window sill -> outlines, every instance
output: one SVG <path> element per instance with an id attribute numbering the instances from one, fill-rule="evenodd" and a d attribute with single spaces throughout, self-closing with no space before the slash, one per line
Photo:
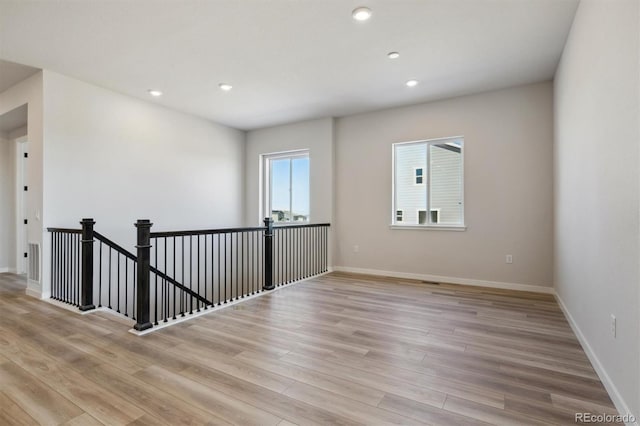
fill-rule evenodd
<path id="1" fill-rule="evenodd" d="M 404 230 L 439 231 L 466 231 L 466 226 L 462 225 L 450 225 L 446 226 L 446 225 L 441 226 L 435 225 L 402 225 L 392 224 L 389 229 Z"/>

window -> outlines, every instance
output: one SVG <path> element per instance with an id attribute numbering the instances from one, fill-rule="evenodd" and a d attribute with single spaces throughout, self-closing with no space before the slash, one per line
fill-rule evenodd
<path id="1" fill-rule="evenodd" d="M 463 176 L 463 137 L 448 138 L 393 144 L 393 151 L 393 224 L 400 224 L 404 226 L 417 225 L 427 227 L 464 227 Z"/>
<path id="2" fill-rule="evenodd" d="M 418 224 L 421 225 L 425 225 L 427 220 L 426 210 L 418 210 Z"/>
<path id="3" fill-rule="evenodd" d="M 297 151 L 263 155 L 263 217 L 271 217 L 275 223 L 290 222 L 308 222 L 310 210 L 309 184 L 310 186 L 309 171 L 310 162 L 308 150 Z"/>
<path id="4" fill-rule="evenodd" d="M 440 209 L 430 210 L 431 219 L 430 217 L 431 223 L 437 224 L 441 221 L 439 219 Z"/>

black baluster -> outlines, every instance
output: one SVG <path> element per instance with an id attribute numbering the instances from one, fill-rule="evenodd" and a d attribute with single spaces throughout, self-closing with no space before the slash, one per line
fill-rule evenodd
<path id="1" fill-rule="evenodd" d="M 244 297 L 244 233 L 240 230 L 237 235 L 240 241 L 239 246 L 240 244 L 239 251 L 239 257 L 240 263 L 238 271 L 239 275 L 238 278 L 239 282 L 238 285 L 239 289 L 238 290 L 238 295 L 237 299 Z"/>
<path id="2" fill-rule="evenodd" d="M 117 312 L 120 313 L 120 263 L 121 263 L 120 259 L 121 255 L 119 251 L 117 254 L 117 306 Z"/>
<path id="3" fill-rule="evenodd" d="M 217 282 L 218 292 L 218 305 L 221 305 L 222 301 L 221 296 L 221 246 L 220 242 L 221 236 L 223 234 L 217 234 L 218 248 L 218 258 L 217 262 L 218 268 L 218 278 Z"/>
<path id="4" fill-rule="evenodd" d="M 108 282 L 108 305 L 109 309 L 112 309 L 111 297 L 112 289 L 111 285 L 112 281 L 111 279 L 112 273 L 112 250 L 110 246 L 109 248 L 109 257 Z"/>
<path id="5" fill-rule="evenodd" d="M 98 307 L 102 307 L 101 301 L 102 297 L 102 249 L 103 243 L 99 242 L 99 286 L 98 303 Z"/>
<path id="6" fill-rule="evenodd" d="M 197 235 L 197 288 L 197 294 L 200 295 L 200 235 Z M 200 312 L 200 300 L 196 298 L 196 307 L 197 312 Z"/>
<path id="7" fill-rule="evenodd" d="M 176 265 L 176 236 L 172 237 L 173 245 L 173 278 L 175 279 L 177 278 Z M 173 318 L 175 321 L 176 317 L 176 288 L 177 287 L 173 286 Z"/>
<path id="8" fill-rule="evenodd" d="M 124 286 L 125 290 L 124 295 L 124 307 L 125 305 L 124 311 L 124 315 L 128 317 L 128 262 L 128 258 L 124 257 L 125 267 L 125 273 Z"/>
<path id="9" fill-rule="evenodd" d="M 239 244 L 240 246 L 239 239 L 240 233 L 235 232 L 236 238 L 236 266 L 235 270 L 236 270 L 235 291 L 235 300 L 239 300 L 239 271 L 240 273 L 239 264 Z"/>
<path id="10" fill-rule="evenodd" d="M 207 299 L 207 270 L 208 272 L 207 263 L 208 257 L 207 252 L 208 254 L 207 247 L 207 236 L 205 233 L 204 238 L 204 298 Z M 207 305 L 203 301 L 203 305 L 205 310 L 207 309 Z"/>
<path id="11" fill-rule="evenodd" d="M 189 247 L 190 251 L 189 256 L 189 289 L 193 291 L 193 279 L 192 275 L 193 269 L 193 243 L 192 236 L 189 236 Z M 189 297 L 189 313 L 192 314 L 193 312 L 193 297 L 191 294 Z"/>

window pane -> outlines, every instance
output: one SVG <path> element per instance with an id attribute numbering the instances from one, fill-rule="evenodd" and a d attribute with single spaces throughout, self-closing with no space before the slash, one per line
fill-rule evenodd
<path id="1" fill-rule="evenodd" d="M 418 213 L 418 221 L 420 225 L 422 225 L 427 224 L 426 217 L 427 217 L 426 212 L 426 210 L 419 210 Z"/>
<path id="2" fill-rule="evenodd" d="M 430 145 L 430 165 L 429 169 L 430 203 L 430 224 L 463 224 L 462 185 L 462 142 L 452 143 Z"/>
<path id="3" fill-rule="evenodd" d="M 426 167 L 426 144 L 410 144 L 406 145 L 396 145 L 395 150 L 395 194 L 396 210 L 403 210 L 403 215 L 402 220 L 403 224 L 414 225 L 419 225 L 418 210 L 426 210 L 426 190 L 425 185 L 416 184 L 421 182 L 417 182 L 415 174 L 416 169 L 420 169 L 424 170 Z M 422 182 L 423 177 L 419 177 Z"/>
<path id="4" fill-rule="evenodd" d="M 293 221 L 309 221 L 309 157 L 301 157 L 292 159 L 292 204 L 293 210 L 292 215 Z"/>
<path id="5" fill-rule="evenodd" d="M 270 161 L 271 165 L 271 186 L 270 190 L 271 200 L 271 215 L 274 222 L 282 222 L 291 220 L 290 203 L 290 174 L 291 160 L 288 158 L 284 159 L 274 159 Z"/>

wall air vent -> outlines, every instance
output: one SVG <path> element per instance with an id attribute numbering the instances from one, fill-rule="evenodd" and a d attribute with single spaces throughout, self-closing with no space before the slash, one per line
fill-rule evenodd
<path id="1" fill-rule="evenodd" d="M 40 283 L 40 248 L 39 244 L 35 243 L 28 243 L 28 279 Z"/>

